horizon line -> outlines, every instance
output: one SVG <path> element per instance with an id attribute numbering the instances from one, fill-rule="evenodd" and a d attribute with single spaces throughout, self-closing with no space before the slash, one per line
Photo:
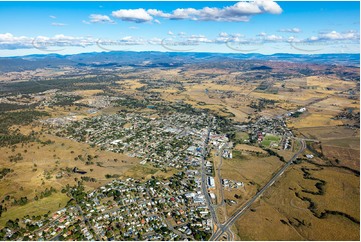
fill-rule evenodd
<path id="1" fill-rule="evenodd" d="M 228 52 L 218 52 L 198 51 L 200 52 L 194 51 L 170 51 L 148 50 L 150 51 L 145 50 L 139 51 L 133 50 L 115 50 L 113 51 L 97 51 L 83 52 L 71 54 L 50 53 L 40 54 L 30 54 L 22 55 L 4 56 L 0 56 L 0 58 L 12 58 L 19 57 L 40 56 L 48 56 L 53 55 L 64 56 L 68 56 L 86 54 L 99 54 L 103 53 L 126 52 L 132 52 L 137 53 L 148 52 L 169 53 L 199 53 L 218 54 L 239 55 L 256 55 L 254 54 L 266 56 L 279 55 L 360 55 L 360 53 L 331 53 L 333 52 L 327 53 L 293 53 L 281 52 L 269 54 L 265 54 L 257 52 L 244 53 Z"/>

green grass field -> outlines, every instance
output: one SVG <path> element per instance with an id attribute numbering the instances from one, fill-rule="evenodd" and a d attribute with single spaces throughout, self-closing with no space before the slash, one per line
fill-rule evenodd
<path id="1" fill-rule="evenodd" d="M 266 134 L 262 142 L 261 141 L 261 145 L 266 146 L 264 147 L 268 147 L 273 143 L 277 143 L 277 144 L 281 141 L 281 137 L 279 136 L 274 135 Z"/>
<path id="2" fill-rule="evenodd" d="M 245 132 L 238 132 L 237 131 L 236 136 L 235 138 L 238 139 L 243 140 L 241 141 L 249 139 L 249 135 Z"/>
<path id="3" fill-rule="evenodd" d="M 62 193 L 58 192 L 50 196 L 37 201 L 30 202 L 22 206 L 16 206 L 9 208 L 6 213 L 5 211 L 2 215 L 0 219 L 0 225 L 2 228 L 9 219 L 14 220 L 17 218 L 22 219 L 25 215 L 33 216 L 44 215 L 49 211 L 54 212 L 62 208 L 66 205 L 69 200 L 69 197 Z"/>

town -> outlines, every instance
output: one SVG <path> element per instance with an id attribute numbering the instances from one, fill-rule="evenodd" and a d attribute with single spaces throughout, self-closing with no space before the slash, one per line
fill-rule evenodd
<path id="1" fill-rule="evenodd" d="M 115 114 L 90 117 L 79 121 L 68 119 L 65 125 L 59 125 L 57 120 L 50 118 L 42 122 L 49 126 L 54 134 L 81 142 L 117 153 L 123 153 L 141 159 L 140 165 L 149 163 L 158 168 L 175 168 L 180 171 L 168 179 L 160 179 L 153 177 L 146 181 L 142 181 L 129 178 L 122 180 L 117 179 L 90 192 L 85 192 L 81 181 L 74 187 L 67 186 L 62 192 L 66 193 L 71 199 L 67 206 L 41 219 L 37 219 L 26 217 L 21 222 L 25 225 L 26 231 L 21 239 L 40 240 L 184 240 L 208 240 L 212 234 L 215 223 L 210 210 L 216 200 L 215 193 L 214 166 L 212 162 L 206 159 L 210 150 L 222 151 L 221 156 L 226 159 L 232 159 L 232 148 L 233 144 L 226 135 L 212 131 L 217 128 L 217 118 L 205 113 L 198 115 L 183 113 L 145 113 L 121 111 Z M 283 119 L 267 119 L 261 118 L 254 124 L 238 128 L 251 134 L 251 140 L 261 142 L 265 133 L 289 138 L 292 133 L 286 128 Z M 17 232 L 20 228 L 17 221 L 11 221 L 6 230 L 1 231 L 6 239 L 19 239 Z M 226 189 L 235 189 L 244 187 L 244 182 L 225 179 L 221 179 L 222 187 Z M 235 204 L 234 200 L 225 199 L 226 204 Z M 278 146 L 283 138 L 273 142 L 274 146 Z M 75 172 L 81 172 L 75 167 Z"/>

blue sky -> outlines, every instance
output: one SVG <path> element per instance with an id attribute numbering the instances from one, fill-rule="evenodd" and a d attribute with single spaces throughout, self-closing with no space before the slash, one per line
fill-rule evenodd
<path id="1" fill-rule="evenodd" d="M 61 2 L 0 2 L 0 56 L 53 53 L 68 54 L 97 51 L 123 50 L 146 51 L 152 50 L 159 51 L 190 51 L 213 52 L 247 53 L 254 52 L 266 54 L 281 53 L 301 53 L 305 54 L 326 53 L 359 53 L 359 34 L 360 2 L 297 2 L 258 0 L 254 2 L 213 2 L 209 1 L 195 2 Z"/>

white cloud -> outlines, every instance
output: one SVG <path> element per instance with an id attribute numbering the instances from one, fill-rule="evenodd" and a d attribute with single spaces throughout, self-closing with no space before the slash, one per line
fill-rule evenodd
<path id="1" fill-rule="evenodd" d="M 62 23 L 58 23 L 54 22 L 50 24 L 53 26 L 61 26 L 59 27 L 63 26 L 66 26 L 67 24 Z"/>
<path id="2" fill-rule="evenodd" d="M 238 33 L 234 34 L 229 34 L 224 32 L 220 32 L 222 33 L 219 33 L 218 37 L 213 41 L 216 43 L 221 43 L 234 42 L 238 42 L 243 41 L 239 38 L 242 37 L 242 35 Z"/>
<path id="3" fill-rule="evenodd" d="M 350 31 L 342 33 L 340 33 L 336 31 L 330 31 L 332 32 L 320 33 L 319 32 L 318 38 L 324 40 L 352 40 L 359 39 L 360 37 L 359 33 L 355 31 Z"/>
<path id="4" fill-rule="evenodd" d="M 21 49 L 32 48 L 45 49 L 49 49 L 57 47 L 57 48 L 67 46 L 81 46 L 83 47 L 91 45 L 95 43 L 94 39 L 90 37 L 80 37 L 66 36 L 62 34 L 59 34 L 52 37 L 42 36 L 38 36 L 34 38 L 30 37 L 22 36 L 18 37 L 14 36 L 10 33 L 6 33 L 4 34 L 0 34 L 0 49 Z"/>
<path id="5" fill-rule="evenodd" d="M 283 39 L 283 37 L 282 36 L 274 35 L 275 34 L 271 35 L 264 36 L 264 40 L 269 41 L 282 41 Z"/>
<path id="6" fill-rule="evenodd" d="M 134 29 L 132 30 L 139 29 L 138 27 L 134 26 L 130 26 L 129 29 Z"/>
<path id="7" fill-rule="evenodd" d="M 286 40 L 286 42 L 293 43 L 298 43 L 302 41 L 297 38 L 293 36 L 291 36 L 287 38 L 289 39 Z"/>
<path id="8" fill-rule="evenodd" d="M 88 17 L 90 18 L 90 22 L 93 23 L 116 23 L 112 20 L 111 20 L 109 16 L 105 15 L 96 14 L 92 14 Z"/>
<path id="9" fill-rule="evenodd" d="M 96 45 L 100 48 L 106 50 L 119 50 L 119 47 L 126 46 L 130 46 L 143 45 L 147 43 L 147 41 L 141 38 L 132 36 L 126 36 L 117 40 L 100 39 L 96 41 Z"/>
<path id="10" fill-rule="evenodd" d="M 168 31 L 168 35 L 173 35 L 175 34 L 171 31 Z"/>
<path id="11" fill-rule="evenodd" d="M 263 11 L 261 12 L 265 12 L 273 14 L 278 14 L 282 13 L 282 10 L 280 6 L 275 2 L 271 0 L 256 0 L 255 2 L 258 7 Z"/>
<path id="12" fill-rule="evenodd" d="M 125 9 L 114 11 L 112 12 L 112 16 L 116 18 L 120 19 L 124 21 L 128 21 L 137 23 L 148 22 L 152 20 L 153 20 L 153 18 L 147 11 L 142 8 L 138 9 L 131 9 L 125 10 Z"/>
<path id="13" fill-rule="evenodd" d="M 154 22 L 158 24 L 162 24 L 161 23 L 159 20 L 155 19 L 154 18 Z"/>
<path id="14" fill-rule="evenodd" d="M 206 36 L 202 35 L 192 35 L 188 37 L 187 40 L 188 42 L 201 43 L 211 43 L 214 41 L 209 39 Z"/>
<path id="15" fill-rule="evenodd" d="M 56 19 L 56 16 L 52 15 L 48 16 L 53 19 Z"/>
<path id="16" fill-rule="evenodd" d="M 280 29 L 279 32 L 296 33 L 300 33 L 302 31 L 298 28 L 287 28 L 285 29 Z"/>
<path id="17" fill-rule="evenodd" d="M 146 11 L 148 12 L 147 13 L 153 16 L 159 17 L 168 18 L 172 15 L 165 13 L 162 11 L 155 9 L 150 9 Z"/>
<path id="18" fill-rule="evenodd" d="M 166 38 L 162 39 L 158 37 L 148 38 L 137 37 L 131 36 L 127 36 L 115 39 L 99 39 L 90 36 L 78 37 L 59 34 L 51 37 L 43 36 L 32 37 L 22 36 L 15 36 L 10 33 L 6 33 L 0 34 L 0 49 L 6 49 L 10 50 L 17 49 L 28 49 L 35 48 L 49 51 L 62 49 L 67 46 L 81 47 L 92 46 L 104 46 L 108 49 L 112 49 L 111 46 L 152 45 L 181 46 L 207 44 L 249 44 L 284 43 L 290 43 L 325 42 L 330 44 L 346 44 L 359 42 L 359 32 L 355 31 L 339 32 L 335 31 L 321 32 L 317 35 L 302 39 L 299 39 L 294 36 L 284 36 L 273 34 L 261 33 L 256 36 L 251 37 L 247 37 L 237 33 L 231 33 L 221 32 L 216 36 L 209 38 L 207 36 L 199 34 L 187 35 L 186 33 L 182 32 L 175 34 L 169 30 L 170 35 Z"/>
<path id="19" fill-rule="evenodd" d="M 311 37 L 307 39 L 311 41 L 315 41 L 319 40 L 319 38 L 315 36 L 311 36 Z"/>
<path id="20" fill-rule="evenodd" d="M 302 41 L 316 42 L 314 41 L 358 41 L 358 43 L 360 39 L 360 35 L 359 32 L 351 30 L 349 31 L 343 32 L 341 33 L 336 31 L 322 32 L 319 33 L 318 36 L 312 36 Z"/>
<path id="21" fill-rule="evenodd" d="M 154 37 L 156 38 L 152 38 L 146 42 L 150 43 L 148 44 L 156 45 L 160 45 L 162 43 L 162 39 L 158 38 Z"/>
<path id="22" fill-rule="evenodd" d="M 261 40 L 267 42 L 267 41 L 271 42 L 282 41 L 285 39 L 281 36 L 273 34 L 269 35 L 267 33 L 263 32 L 260 33 L 256 35 L 260 38 L 257 40 Z"/>
<path id="23" fill-rule="evenodd" d="M 230 42 L 231 38 L 227 37 L 218 37 L 213 41 L 216 43 L 223 43 Z"/>
<path id="24" fill-rule="evenodd" d="M 155 9 L 146 10 L 142 8 L 138 9 L 122 9 L 112 12 L 112 16 L 120 19 L 124 21 L 130 21 L 138 23 L 148 22 L 153 20 L 153 16 L 173 20 L 178 20 L 209 21 L 236 22 L 244 22 L 248 21 L 252 15 L 268 13 L 273 14 L 278 14 L 282 13 L 281 7 L 275 2 L 271 0 L 254 0 L 256 1 L 243 2 L 239 2 L 231 6 L 227 6 L 222 8 L 210 7 L 205 7 L 201 9 L 189 8 L 179 8 L 174 10 L 170 13 L 168 13 Z"/>
<path id="25" fill-rule="evenodd" d="M 9 49 L 28 48 L 32 48 L 32 38 L 31 38 L 24 36 L 17 37 L 12 35 L 11 33 L 7 33 L 3 34 L 0 34 L 0 49 Z"/>
<path id="26" fill-rule="evenodd" d="M 110 41 L 112 42 L 123 45 L 142 45 L 146 43 L 147 42 L 143 39 L 138 37 L 130 36 L 125 36 L 125 37 L 118 39 L 120 40 Z"/>
<path id="27" fill-rule="evenodd" d="M 237 33 L 235 34 L 231 34 L 231 36 L 236 37 L 240 37 L 244 35 Z"/>

